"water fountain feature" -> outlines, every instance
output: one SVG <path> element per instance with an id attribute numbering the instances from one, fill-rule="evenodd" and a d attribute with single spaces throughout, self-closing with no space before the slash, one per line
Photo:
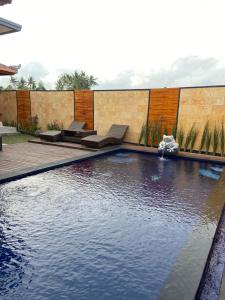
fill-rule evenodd
<path id="1" fill-rule="evenodd" d="M 163 135 L 163 139 L 159 144 L 158 151 L 161 156 L 160 159 L 163 160 L 164 160 L 164 156 L 169 155 L 174 155 L 178 153 L 179 147 L 178 143 L 175 140 L 173 136 L 174 135 L 169 136 L 165 135 Z"/>

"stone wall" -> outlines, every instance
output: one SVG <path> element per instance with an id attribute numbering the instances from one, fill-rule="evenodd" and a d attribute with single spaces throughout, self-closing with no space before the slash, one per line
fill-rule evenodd
<path id="1" fill-rule="evenodd" d="M 63 124 L 63 128 L 68 128 L 71 123 L 74 119 L 74 91 L 31 91 L 30 98 L 31 96 L 31 113 L 32 117 L 37 115 L 39 120 L 39 124 L 42 130 L 46 130 L 49 123 L 56 121 L 61 124 Z"/>
<path id="2" fill-rule="evenodd" d="M 183 127 L 186 134 L 194 122 L 199 131 L 199 135 L 195 146 L 195 150 L 199 150 L 199 145 L 204 127 L 208 120 L 212 131 L 216 123 L 221 125 L 222 119 L 225 125 L 225 87 L 206 87 L 202 88 L 168 88 L 147 90 L 89 91 L 4 91 L 0 91 L 0 112 L 2 121 L 26 123 L 32 116 L 38 115 L 39 120 L 39 124 L 42 130 L 47 130 L 47 124 L 56 121 L 63 124 L 66 129 L 74 119 L 86 122 L 86 128 L 89 129 L 95 128 L 101 135 L 105 135 L 112 124 L 127 124 L 129 127 L 126 138 L 126 142 L 138 143 L 142 125 L 146 123 L 147 117 L 151 123 L 163 117 L 163 124 L 171 131 L 172 127 L 176 125 L 180 128 Z"/>
<path id="3" fill-rule="evenodd" d="M 194 149 L 198 150 L 200 143 L 203 130 L 205 125 L 208 120 L 211 131 L 216 124 L 220 125 L 223 119 L 225 125 L 225 87 L 216 87 L 214 88 L 187 88 L 181 89 L 179 109 L 178 118 L 178 128 L 182 127 L 186 133 L 190 129 L 193 123 L 199 130 L 199 134 Z"/>
<path id="4" fill-rule="evenodd" d="M 0 121 L 6 121 L 11 123 L 12 122 L 17 122 L 17 107 L 16 92 L 14 91 L 0 91 Z"/>
<path id="5" fill-rule="evenodd" d="M 138 143 L 139 138 L 141 130 L 143 124 L 146 123 L 148 111 L 149 90 L 136 90 L 131 91 L 94 91 L 94 127 L 100 135 L 105 135 L 112 124 L 117 124 L 128 125 L 129 127 L 125 140 L 126 141 L 134 143 Z"/>

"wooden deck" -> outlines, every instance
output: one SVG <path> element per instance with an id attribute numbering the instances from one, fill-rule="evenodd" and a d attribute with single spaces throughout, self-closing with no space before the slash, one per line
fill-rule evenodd
<path id="1" fill-rule="evenodd" d="M 17 171 L 34 167 L 38 167 L 42 165 L 76 157 L 81 156 L 90 152 L 82 150 L 67 148 L 57 147 L 48 145 L 34 144 L 26 142 L 27 143 L 21 143 L 3 146 L 3 151 L 0 151 L 0 176 L 9 173 L 13 172 L 17 172 Z"/>

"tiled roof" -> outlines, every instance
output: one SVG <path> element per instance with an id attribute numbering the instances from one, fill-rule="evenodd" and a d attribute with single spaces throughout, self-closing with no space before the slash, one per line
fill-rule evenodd
<path id="1" fill-rule="evenodd" d="M 0 6 L 3 5 L 7 4 L 11 4 L 12 0 L 0 0 Z"/>
<path id="2" fill-rule="evenodd" d="M 5 75 L 14 75 L 16 74 L 18 69 L 15 67 L 10 67 L 9 65 L 9 67 L 2 64 L 0 64 L 0 76 Z"/>

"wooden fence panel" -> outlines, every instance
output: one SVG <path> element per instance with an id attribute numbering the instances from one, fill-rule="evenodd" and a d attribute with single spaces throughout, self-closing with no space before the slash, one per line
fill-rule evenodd
<path id="1" fill-rule="evenodd" d="M 85 128 L 88 129 L 94 129 L 94 92 L 90 90 L 79 90 L 81 91 L 76 91 L 74 92 L 75 106 L 74 104 L 75 110 L 75 120 L 78 121 L 82 121 L 86 122 L 86 124 Z"/>
<path id="2" fill-rule="evenodd" d="M 31 117 L 31 106 L 30 95 L 30 91 L 20 90 L 22 91 L 16 91 L 17 103 L 17 120 L 18 124 L 20 124 L 24 127 L 25 127 L 29 126 Z"/>
<path id="3" fill-rule="evenodd" d="M 179 92 L 180 94 L 179 88 L 167 88 L 163 89 L 152 89 L 150 95 L 149 116 L 149 120 L 151 124 L 155 121 L 161 121 L 162 123 L 163 128 L 167 128 L 169 132 L 170 133 L 171 133 L 173 128 L 176 126 L 177 120 L 178 105 L 179 97 Z"/>

